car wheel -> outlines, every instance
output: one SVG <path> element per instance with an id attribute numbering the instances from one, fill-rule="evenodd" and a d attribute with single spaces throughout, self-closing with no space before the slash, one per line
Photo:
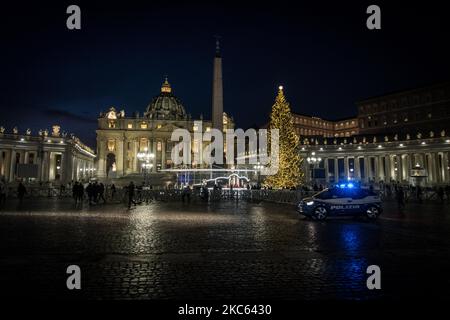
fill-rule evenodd
<path id="1" fill-rule="evenodd" d="M 372 220 L 377 219 L 380 213 L 380 211 L 378 207 L 376 206 L 369 206 L 366 210 L 366 216 L 370 219 Z"/>
<path id="2" fill-rule="evenodd" d="M 317 220 L 323 220 L 327 218 L 328 213 L 326 208 L 322 206 L 315 207 L 313 217 Z"/>

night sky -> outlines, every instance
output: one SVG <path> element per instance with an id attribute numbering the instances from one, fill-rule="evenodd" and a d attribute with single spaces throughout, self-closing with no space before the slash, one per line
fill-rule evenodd
<path id="1" fill-rule="evenodd" d="M 373 1 L 364 1 L 352 5 L 345 1 L 317 2 L 315 6 L 273 1 L 267 4 L 255 3 L 242 4 L 229 2 L 177 3 L 173 1 L 143 2 L 123 1 L 119 4 L 105 3 L 94 4 L 90 1 L 73 1 L 50 5 L 45 1 L 36 1 L 32 4 L 19 3 L 14 7 L 3 7 L 0 19 L 1 46 L 0 123 L 10 132 L 15 124 L 22 132 L 29 127 L 34 131 L 59 123 L 67 132 L 73 132 L 89 145 L 94 146 L 97 115 L 111 106 L 125 110 L 128 115 L 138 110 L 142 115 L 153 96 L 158 95 L 164 75 L 168 75 L 174 94 L 181 99 L 187 111 L 197 118 L 202 112 L 206 118 L 210 118 L 212 83 L 212 65 L 214 54 L 214 34 L 221 35 L 224 76 L 224 110 L 234 116 L 238 127 L 245 128 L 266 123 L 279 84 L 284 85 L 287 98 L 295 112 L 323 117 L 332 120 L 356 115 L 355 101 L 386 93 L 446 80 L 450 76 L 449 11 L 440 4 L 427 1 L 420 5 L 409 2 L 394 5 L 377 2 L 382 12 L 382 30 L 371 31 L 366 28 L 366 9 Z M 71 4 L 80 5 L 82 13 L 82 31 L 69 31 L 66 27 L 66 7 Z"/>

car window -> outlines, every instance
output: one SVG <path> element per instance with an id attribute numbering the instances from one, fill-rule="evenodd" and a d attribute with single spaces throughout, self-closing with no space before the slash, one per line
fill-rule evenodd
<path id="1" fill-rule="evenodd" d="M 319 193 L 314 196 L 315 197 L 319 199 L 322 199 L 323 200 L 332 198 L 332 192 L 329 191 L 329 190 L 325 190 Z"/>
<path id="2" fill-rule="evenodd" d="M 332 198 L 343 198 L 347 197 L 345 190 L 346 189 L 334 188 L 332 190 L 331 188 Z"/>
<path id="3" fill-rule="evenodd" d="M 352 190 L 350 195 L 352 199 L 361 199 L 365 197 L 366 197 L 366 193 L 365 190 L 361 189 L 356 189 Z"/>

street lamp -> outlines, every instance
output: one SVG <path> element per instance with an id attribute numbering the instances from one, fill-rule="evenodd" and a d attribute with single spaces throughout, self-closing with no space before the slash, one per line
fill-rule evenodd
<path id="1" fill-rule="evenodd" d="M 310 166 L 310 177 L 311 183 L 313 180 L 313 171 L 317 164 L 318 165 L 322 161 L 321 157 L 316 157 L 316 153 L 314 152 L 313 151 L 309 157 L 307 157 L 307 161 Z"/>
<path id="2" fill-rule="evenodd" d="M 143 162 L 141 166 L 144 176 L 144 185 L 147 186 L 148 184 L 148 172 L 153 168 L 153 164 L 149 162 L 156 156 L 154 154 L 149 152 L 147 147 L 145 147 L 143 152 L 138 152 L 137 157 L 139 160 Z"/>

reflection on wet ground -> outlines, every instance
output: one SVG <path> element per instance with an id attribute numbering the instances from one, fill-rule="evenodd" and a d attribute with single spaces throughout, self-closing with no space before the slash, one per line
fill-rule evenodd
<path id="1" fill-rule="evenodd" d="M 43 199 L 25 203 L 18 208 L 16 203 L 10 203 L 0 213 L 1 284 L 3 295 L 67 298 L 139 298 L 147 299 L 194 298 L 222 299 L 227 298 L 327 299 L 354 299 L 399 298 L 427 296 L 450 297 L 447 288 L 449 284 L 445 272 L 450 266 L 450 206 L 436 204 L 409 205 L 403 213 L 398 213 L 394 204 L 388 203 L 382 217 L 374 223 L 361 219 L 333 219 L 323 222 L 316 222 L 299 216 L 292 206 L 267 203 L 227 202 L 209 204 L 203 203 L 151 203 L 128 210 L 121 204 L 108 204 L 78 209 L 69 201 Z M 70 263 L 81 266 L 83 288 L 78 293 L 65 289 L 66 268 Z M 382 290 L 376 291 L 366 289 L 366 267 L 372 264 L 380 265 L 382 273 Z"/>

